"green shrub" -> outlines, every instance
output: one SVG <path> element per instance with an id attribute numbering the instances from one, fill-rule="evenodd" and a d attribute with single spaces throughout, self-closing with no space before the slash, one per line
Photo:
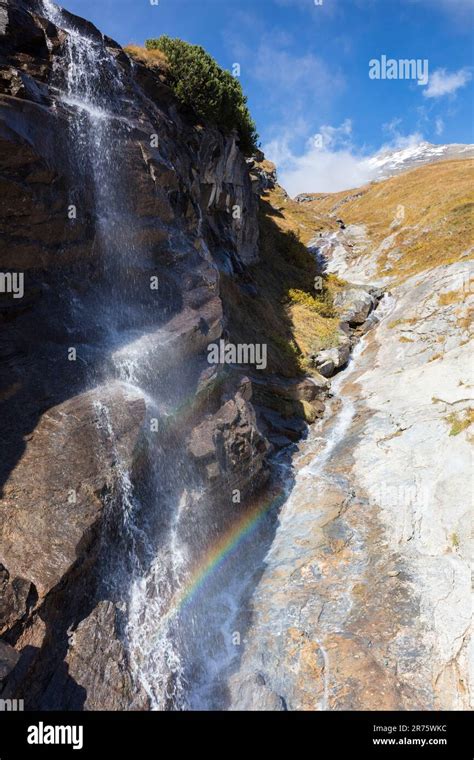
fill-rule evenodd
<path id="1" fill-rule="evenodd" d="M 327 318 L 332 318 L 336 316 L 336 313 L 333 304 L 331 293 L 326 288 L 320 293 L 316 297 L 304 291 L 297 289 L 290 289 L 288 292 L 288 297 L 291 304 L 298 304 L 307 307 L 321 316 Z"/>
<path id="2" fill-rule="evenodd" d="M 257 147 L 258 137 L 255 124 L 250 115 L 247 105 L 247 99 L 238 80 L 229 72 L 222 69 L 210 55 L 200 46 L 192 45 L 179 39 L 173 39 L 165 35 L 157 39 L 150 39 L 145 42 L 147 50 L 160 50 L 166 55 L 175 94 L 182 103 L 193 108 L 195 113 L 201 118 L 228 132 L 235 128 L 239 132 L 241 150 L 247 154 L 253 153 Z"/>

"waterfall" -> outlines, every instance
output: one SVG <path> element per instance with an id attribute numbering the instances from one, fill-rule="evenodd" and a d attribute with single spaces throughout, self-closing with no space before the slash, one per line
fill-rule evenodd
<path id="1" fill-rule="evenodd" d="M 202 528 L 209 541 L 216 532 L 215 526 L 198 526 L 199 517 L 192 514 L 192 506 L 203 498 L 189 478 L 190 467 L 180 443 L 175 441 L 172 433 L 147 433 L 147 476 L 134 488 L 134 477 L 123 464 L 114 443 L 114 434 L 107 405 L 97 404 L 99 430 L 114 446 L 116 485 L 106 504 L 103 544 L 103 592 L 116 603 L 124 616 L 123 635 L 133 675 L 148 696 L 152 710 L 219 708 L 225 699 L 225 675 L 239 657 L 240 647 L 232 642 L 235 630 L 240 630 L 241 603 L 265 548 L 266 522 L 258 526 L 254 536 L 242 539 L 238 551 L 219 566 L 219 573 L 208 573 L 206 563 L 191 573 L 191 552 L 197 559 L 204 550 L 199 544 Z M 44 16 L 67 33 L 61 60 L 53 74 L 62 107 L 67 110 L 69 122 L 70 183 L 69 204 L 77 204 L 79 214 L 86 188 L 92 209 L 101 280 L 73 304 L 76 322 L 86 325 L 98 336 L 104 358 L 89 380 L 91 385 L 122 381 L 138 389 L 146 402 L 148 419 L 166 423 L 171 411 L 168 399 L 171 390 L 159 375 L 159 353 L 167 335 L 157 338 L 156 311 L 143 303 L 141 272 L 146 269 L 149 252 L 136 243 L 137 222 L 133 207 L 133 187 L 128 184 L 121 160 L 122 151 L 134 125 L 122 72 L 100 34 L 84 33 L 75 25 L 74 17 L 64 13 L 48 0 L 42 0 Z M 209 553 L 208 568 L 213 569 L 213 554 Z"/>
<path id="2" fill-rule="evenodd" d="M 83 188 L 92 194 L 97 251 L 100 258 L 101 281 L 82 301 L 75 303 L 76 319 L 91 323 L 101 332 L 104 355 L 100 377 L 89 378 L 90 382 L 112 382 L 118 379 L 139 388 L 147 405 L 148 418 L 161 418 L 164 412 L 156 380 L 149 371 L 147 348 L 140 344 L 148 317 L 145 305 L 135 299 L 136 288 L 140 287 L 139 274 L 148 253 L 137 246 L 134 237 L 136 226 L 132 204 L 133 188 L 127 187 L 121 165 L 121 150 L 132 128 L 124 106 L 125 97 L 121 71 L 100 36 L 83 36 L 71 17 L 48 0 L 42 0 L 44 16 L 68 34 L 64 44 L 64 58 L 54 74 L 61 93 L 61 102 L 69 113 L 69 146 L 72 182 L 70 188 L 69 204 L 80 206 Z M 131 475 L 116 456 L 116 485 L 111 503 L 106 505 L 105 545 L 110 538 L 109 524 L 117 547 L 104 546 L 104 584 L 115 601 L 126 603 L 124 636 L 134 674 L 148 694 L 153 709 L 162 709 L 179 704 L 179 695 L 183 688 L 178 637 L 173 620 L 160 624 L 168 603 L 181 580 L 186 558 L 186 548 L 178 536 L 180 509 L 165 492 L 181 490 L 180 499 L 185 500 L 185 489 L 174 489 L 174 478 L 179 478 L 179 452 L 166 452 L 155 434 L 148 436 L 148 458 L 152 465 L 148 483 L 139 495 L 134 492 Z M 114 434 L 106 405 L 97 405 L 100 431 L 114 444 Z"/>

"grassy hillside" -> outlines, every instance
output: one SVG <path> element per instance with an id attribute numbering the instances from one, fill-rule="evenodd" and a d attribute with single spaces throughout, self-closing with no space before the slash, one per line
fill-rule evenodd
<path id="1" fill-rule="evenodd" d="M 456 160 L 427 165 L 378 183 L 373 183 L 355 190 L 316 196 L 314 201 L 301 204 L 289 203 L 287 215 L 290 220 L 297 223 L 300 218 L 308 230 L 319 231 L 326 220 L 325 230 L 336 229 L 336 218 L 341 218 L 346 225 L 365 225 L 367 237 L 364 248 L 357 253 L 377 255 L 379 274 L 392 276 L 398 280 L 432 267 L 452 262 L 471 255 L 474 243 L 474 160 Z M 294 205 L 303 207 L 303 211 L 294 211 Z"/>
<path id="2" fill-rule="evenodd" d="M 280 230 L 284 232 L 294 232 L 301 240 L 306 245 L 320 232 L 338 228 L 335 219 L 330 217 L 326 209 L 317 207 L 315 203 L 298 203 L 290 198 L 278 184 L 274 189 L 268 191 L 263 199 L 274 209 L 274 219 Z M 336 196 L 325 195 L 324 199 Z M 322 197 L 318 194 L 317 198 Z"/>
<path id="3" fill-rule="evenodd" d="M 261 261 L 251 269 L 251 277 L 257 288 L 257 296 L 243 296 L 237 284 L 229 279 L 224 286 L 224 300 L 234 328 L 234 339 L 240 341 L 269 342 L 270 370 L 289 376 L 311 371 L 306 356 L 319 350 L 337 344 L 338 318 L 332 307 L 332 296 L 345 283 L 334 276 L 325 277 L 323 294 L 314 291 L 315 263 L 305 246 L 321 233 L 339 229 L 338 218 L 347 225 L 364 226 L 365 235 L 358 239 L 356 256 L 365 255 L 377 258 L 379 274 L 400 281 L 413 274 L 438 265 L 472 257 L 474 246 L 473 223 L 474 196 L 473 189 L 474 160 L 459 160 L 427 165 L 385 181 L 334 194 L 317 194 L 311 202 L 299 203 L 289 198 L 280 186 L 271 189 L 262 197 L 260 220 L 261 244 Z"/>

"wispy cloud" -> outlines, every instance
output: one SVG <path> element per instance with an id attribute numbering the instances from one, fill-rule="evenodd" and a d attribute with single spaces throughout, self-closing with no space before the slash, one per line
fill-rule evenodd
<path id="1" fill-rule="evenodd" d="M 437 117 L 435 123 L 435 131 L 437 136 L 439 136 L 443 134 L 445 126 L 444 121 L 441 117 Z"/>
<path id="2" fill-rule="evenodd" d="M 225 41 L 232 53 L 233 59 L 241 64 L 243 74 L 259 89 L 273 123 L 281 128 L 284 123 L 291 127 L 293 122 L 314 111 L 320 113 L 329 111 L 333 102 L 345 89 L 345 77 L 340 67 L 334 65 L 334 61 L 328 62 L 312 51 L 300 53 L 301 47 L 293 36 L 280 29 L 262 28 L 255 21 L 251 26 L 239 27 L 238 33 L 234 28 L 225 32 Z M 257 45 L 252 44 L 257 27 L 259 33 Z"/>
<path id="3" fill-rule="evenodd" d="M 280 33 L 262 37 L 256 50 L 240 40 L 234 40 L 233 53 L 235 60 L 241 62 L 242 68 L 262 89 L 267 104 L 272 106 L 280 118 L 296 118 L 314 108 L 327 107 L 345 89 L 345 80 L 342 73 L 310 51 L 302 55 L 294 52 L 294 42 L 284 34 Z"/>
<path id="4" fill-rule="evenodd" d="M 324 45 L 324 25 L 351 14 L 346 0 L 325 0 L 323 5 L 332 9 L 331 15 L 318 15 L 324 6 L 314 6 L 313 0 L 266 0 L 267 6 L 294 8 L 290 23 L 282 29 L 265 21 L 254 8 L 251 17 L 243 17 L 225 29 L 225 43 L 234 60 L 239 62 L 252 94 L 252 103 L 257 121 L 264 123 L 264 152 L 277 164 L 281 182 L 291 195 L 303 192 L 334 192 L 358 186 L 375 178 L 374 166 L 379 151 L 370 153 L 353 134 L 351 120 L 333 123 L 334 115 L 341 113 L 343 98 L 355 75 L 338 45 L 331 48 L 338 53 L 333 56 Z M 444 113 L 440 113 L 439 105 L 445 100 L 452 104 L 460 103 L 463 98 L 448 98 L 471 79 L 470 69 L 454 71 L 438 68 L 431 76 L 419 99 L 418 110 L 426 112 L 423 120 L 416 118 L 417 108 L 410 114 L 405 102 L 405 117 L 385 126 L 385 143 L 380 150 L 409 150 L 424 139 L 422 131 L 434 140 L 445 132 Z M 385 5 L 385 0 L 351 0 L 351 6 L 374 14 Z M 436 0 L 437 10 L 445 11 L 451 6 L 453 20 L 459 9 L 469 6 L 461 0 Z M 294 19 L 303 20 L 306 32 L 315 24 L 314 44 L 308 46 L 305 35 L 296 35 Z M 408 7 L 427 5 L 434 0 L 399 0 L 406 18 Z M 373 111 L 375 120 L 379 104 L 373 103 Z M 373 129 L 366 139 L 374 141 Z M 338 22 L 338 30 L 345 25 Z"/>
<path id="5" fill-rule="evenodd" d="M 459 70 L 451 73 L 444 68 L 440 68 L 430 74 L 428 86 L 423 93 L 424 97 L 431 98 L 436 98 L 454 94 L 459 89 L 463 87 L 472 79 L 472 75 L 469 69 L 465 68 Z"/>
<path id="6" fill-rule="evenodd" d="M 382 130 L 388 137 L 388 141 L 386 141 L 375 155 L 390 150 L 402 150 L 413 146 L 423 141 L 424 137 L 421 131 L 418 131 L 405 134 L 399 129 L 403 121 L 401 118 L 394 118 L 389 122 L 382 125 Z"/>
<path id="7" fill-rule="evenodd" d="M 414 147 L 425 140 L 425 138 L 421 132 L 417 131 L 409 134 L 402 134 L 398 132 L 394 132 L 392 139 L 387 142 L 376 152 L 369 158 L 372 158 L 388 151 L 396 151 Z"/>
<path id="8" fill-rule="evenodd" d="M 343 83 L 343 79 L 341 75 L 334 71 L 321 59 L 312 53 L 308 53 L 304 55 L 296 55 L 282 45 L 276 47 L 273 40 L 263 40 L 254 55 L 253 75 L 269 88 L 269 96 L 272 96 L 272 87 L 278 86 L 278 97 L 281 97 L 282 90 L 286 97 L 304 99 L 309 95 L 315 97 L 319 94 L 329 94 L 332 88 L 339 90 Z"/>

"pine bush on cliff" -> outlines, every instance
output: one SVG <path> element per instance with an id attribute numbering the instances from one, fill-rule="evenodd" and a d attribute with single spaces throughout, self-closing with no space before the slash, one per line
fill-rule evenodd
<path id="1" fill-rule="evenodd" d="M 226 131 L 237 129 L 240 137 L 240 146 L 244 153 L 249 154 L 253 153 L 257 147 L 258 137 L 255 124 L 250 115 L 247 105 L 247 100 L 237 79 L 219 66 L 216 62 L 202 47 L 190 44 L 179 39 L 173 39 L 165 35 L 157 39 L 150 39 L 145 42 L 147 50 L 160 50 L 165 54 L 172 79 L 174 92 L 179 100 L 184 104 L 192 107 L 198 116 Z"/>

